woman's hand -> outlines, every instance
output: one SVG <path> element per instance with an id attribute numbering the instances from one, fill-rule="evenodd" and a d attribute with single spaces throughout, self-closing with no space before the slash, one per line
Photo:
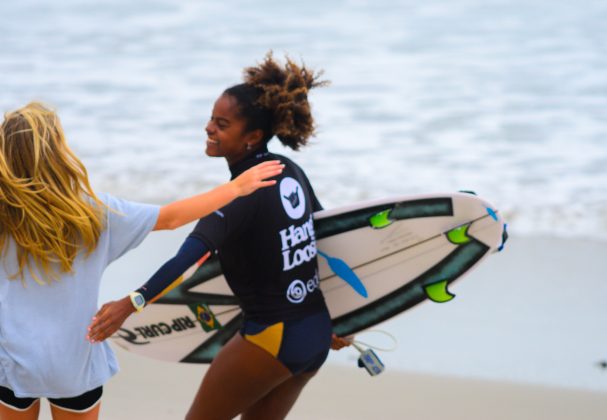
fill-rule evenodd
<path id="1" fill-rule="evenodd" d="M 250 194 L 259 188 L 271 186 L 276 184 L 276 180 L 266 180 L 281 173 L 285 165 L 281 164 L 279 160 L 272 160 L 263 162 L 249 169 L 233 180 L 231 183 L 235 188 L 238 196 L 244 196 Z"/>
<path id="2" fill-rule="evenodd" d="M 118 330 L 131 313 L 135 312 L 135 308 L 131 302 L 130 297 L 127 296 L 121 300 L 109 302 L 103 305 L 93 318 L 92 322 L 88 328 L 89 334 L 88 332 L 87 338 L 91 343 L 100 342 L 108 338 Z"/>
<path id="3" fill-rule="evenodd" d="M 344 337 L 340 337 L 333 333 L 332 335 L 331 344 L 331 349 L 335 350 L 339 350 L 344 347 L 350 346 L 352 343 L 353 338 L 352 336 Z"/>

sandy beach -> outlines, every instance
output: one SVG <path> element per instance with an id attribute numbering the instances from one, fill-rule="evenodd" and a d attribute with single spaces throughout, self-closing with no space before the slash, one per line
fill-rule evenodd
<path id="1" fill-rule="evenodd" d="M 458 298 L 448 305 L 424 304 L 381 326 L 399 338 L 399 351 L 381 354 L 388 368 L 382 375 L 371 377 L 353 363 L 354 351 L 333 352 L 318 376 L 310 383 L 288 417 L 292 420 L 339 420 L 343 419 L 488 420 L 603 420 L 607 412 L 607 372 L 594 365 L 599 358 L 607 356 L 607 342 L 600 332 L 605 313 L 602 297 L 606 289 L 601 262 L 607 252 L 607 243 L 580 239 L 520 238 L 514 236 L 503 254 L 492 256 L 454 289 Z M 110 420 L 153 419 L 183 419 L 207 366 L 166 363 L 137 356 L 114 346 L 122 369 L 105 387 L 101 418 Z M 161 261 L 172 254 L 189 228 L 152 234 L 140 247 L 110 267 L 106 275 L 112 287 L 102 292 L 102 300 L 118 297 L 153 272 L 157 264 L 150 265 L 149 261 Z M 446 326 L 440 339 L 447 343 L 436 349 L 440 341 L 410 340 L 428 330 L 434 330 Z M 51 419 L 45 402 L 41 419 Z M 484 378 L 473 372 L 487 372 Z M 498 289 L 500 299 L 486 298 L 495 296 Z M 563 309 L 579 301 L 571 310 Z"/>
<path id="2" fill-rule="evenodd" d="M 470 420 L 603 420 L 607 411 L 607 394 L 580 391 L 568 389 L 522 385 L 503 382 L 486 381 L 388 371 L 372 378 L 361 370 L 327 364 L 308 386 L 288 417 L 291 420 L 355 420 L 359 419 Z M 111 420 L 155 419 L 162 420 L 179 419 L 184 417 L 206 367 L 194 365 L 177 365 L 138 357 L 117 349 L 123 370 L 106 386 L 100 418 Z M 45 404 L 43 419 L 49 419 L 48 410 Z"/>

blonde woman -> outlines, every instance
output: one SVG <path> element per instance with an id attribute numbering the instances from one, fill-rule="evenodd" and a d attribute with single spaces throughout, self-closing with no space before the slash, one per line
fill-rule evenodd
<path id="1" fill-rule="evenodd" d="M 161 207 L 122 200 L 107 194 L 96 194 L 90 186 L 86 169 L 67 144 L 56 113 L 39 103 L 32 103 L 6 115 L 0 130 L 0 248 L 2 263 L 0 269 L 0 420 L 38 419 L 41 397 L 49 398 L 53 419 L 98 419 L 102 386 L 118 369 L 114 354 L 106 343 L 93 344 L 85 340 L 88 320 L 96 313 L 100 280 L 106 266 L 142 241 L 150 231 L 175 228 L 202 217 L 227 204 L 239 196 L 246 195 L 261 187 L 275 185 L 275 180 L 265 180 L 282 172 L 282 165 L 275 161 L 258 165 L 235 179 L 208 192 Z"/>

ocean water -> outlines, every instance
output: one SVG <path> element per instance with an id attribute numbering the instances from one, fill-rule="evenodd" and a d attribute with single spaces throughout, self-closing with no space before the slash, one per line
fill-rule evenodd
<path id="1" fill-rule="evenodd" d="M 204 127 L 215 99 L 225 88 L 240 81 L 242 68 L 259 62 L 270 48 L 280 59 L 285 53 L 315 69 L 322 69 L 333 85 L 310 93 L 319 133 L 310 146 L 299 153 L 289 153 L 276 140 L 271 149 L 291 155 L 306 168 L 326 208 L 388 195 L 473 189 L 507 214 L 512 232 L 607 238 L 607 71 L 606 3 L 601 0 L 539 0 L 375 1 L 351 0 L 299 3 L 239 0 L 219 2 L 148 0 L 90 2 L 71 0 L 56 2 L 26 0 L 0 4 L 0 110 L 9 110 L 36 98 L 58 108 L 71 144 L 87 165 L 97 188 L 137 200 L 163 202 L 202 190 L 227 179 L 225 162 L 204 157 Z"/>
<path id="2" fill-rule="evenodd" d="M 225 161 L 204 156 L 205 126 L 215 99 L 225 88 L 240 81 L 242 68 L 259 62 L 270 49 L 281 59 L 285 54 L 323 72 L 332 85 L 310 93 L 319 132 L 308 147 L 295 154 L 274 141 L 270 149 L 291 156 L 305 168 L 326 208 L 383 196 L 473 189 L 503 212 L 514 235 L 607 239 L 607 30 L 607 2 L 600 0 L 573 2 L 566 0 L 424 0 L 350 0 L 293 2 L 237 0 L 222 2 L 151 0 L 60 1 L 24 0 L 0 3 L 0 108 L 3 112 L 39 99 L 58 109 L 71 145 L 88 167 L 95 187 L 129 199 L 161 203 L 212 187 L 228 178 Z M 542 376 L 544 382 L 562 384 L 557 380 Z M 593 311 L 588 316 L 605 316 L 605 312 Z M 464 374 L 474 374 L 474 367 L 466 367 Z"/>

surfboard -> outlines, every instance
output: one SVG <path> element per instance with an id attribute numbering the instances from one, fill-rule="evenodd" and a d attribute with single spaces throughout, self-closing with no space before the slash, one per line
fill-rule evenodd
<path id="1" fill-rule="evenodd" d="M 357 333 L 397 315 L 424 301 L 444 303 L 455 298 L 448 286 L 467 274 L 492 253 L 501 250 L 507 237 L 505 224 L 500 212 L 488 202 L 472 193 L 453 193 L 395 197 L 365 202 L 315 213 L 314 222 L 317 243 L 320 284 L 332 318 L 335 333 L 344 336 Z M 217 257 L 208 254 L 177 279 L 169 291 L 140 313 L 132 315 L 112 338 L 115 344 L 131 352 L 162 360 L 187 363 L 210 363 L 221 347 L 240 329 L 243 317 L 237 300 L 226 283 Z M 304 284 L 299 293 L 306 293 Z"/>

